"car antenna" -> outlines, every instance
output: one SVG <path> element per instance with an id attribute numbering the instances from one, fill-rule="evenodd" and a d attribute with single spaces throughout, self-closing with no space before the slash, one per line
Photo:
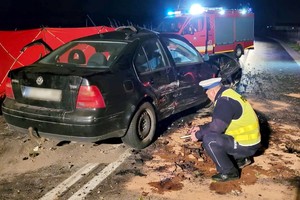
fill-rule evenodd
<path id="1" fill-rule="evenodd" d="M 93 25 L 97 30 L 100 37 L 102 37 L 102 34 L 100 32 L 104 27 L 103 25 L 100 30 L 93 21 L 87 13 L 88 20 L 89 19 Z"/>
<path id="2" fill-rule="evenodd" d="M 109 22 L 111 27 L 115 28 L 115 27 L 113 23 L 109 17 L 108 18 Z"/>
<path id="3" fill-rule="evenodd" d="M 178 11 L 180 8 L 181 0 L 178 0 L 178 4 L 177 9 Z"/>

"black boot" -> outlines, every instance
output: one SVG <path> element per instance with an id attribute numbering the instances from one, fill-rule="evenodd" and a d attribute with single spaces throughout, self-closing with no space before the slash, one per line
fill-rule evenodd
<path id="1" fill-rule="evenodd" d="M 251 158 L 249 157 L 245 157 L 247 158 L 236 159 L 237 166 L 241 169 L 245 167 L 246 166 L 250 165 L 252 162 Z"/>
<path id="2" fill-rule="evenodd" d="M 212 180 L 219 182 L 225 182 L 227 181 L 239 179 L 239 174 L 238 170 L 234 168 L 235 169 L 231 170 L 232 171 L 226 174 L 219 173 L 212 176 Z"/>

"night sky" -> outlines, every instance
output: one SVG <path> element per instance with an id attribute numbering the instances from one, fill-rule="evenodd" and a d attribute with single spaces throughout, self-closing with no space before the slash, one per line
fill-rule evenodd
<path id="1" fill-rule="evenodd" d="M 173 8 L 177 9 L 179 1 L 182 5 L 185 3 L 189 4 L 196 2 L 204 6 L 215 7 L 238 8 L 242 5 L 251 5 L 255 14 L 255 21 L 258 28 L 268 25 L 272 25 L 280 23 L 295 23 L 300 24 L 300 0 L 220 0 L 190 0 L 192 1 L 184 0 L 1 0 L 0 5 L 0 30 L 4 30 L 25 29 L 43 27 L 70 27 L 93 26 L 93 23 L 98 26 L 103 25 L 110 25 L 110 21 L 126 26 L 129 22 L 140 26 L 155 27 L 158 23 L 166 14 L 168 9 Z M 90 21 L 87 16 L 91 18 L 93 22 Z"/>

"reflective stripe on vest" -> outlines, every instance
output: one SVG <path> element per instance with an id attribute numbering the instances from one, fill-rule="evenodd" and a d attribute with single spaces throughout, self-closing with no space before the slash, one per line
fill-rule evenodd
<path id="1" fill-rule="evenodd" d="M 242 114 L 240 118 L 235 120 L 232 120 L 225 132 L 225 134 L 233 136 L 234 138 L 240 145 L 245 146 L 251 146 L 259 143 L 260 141 L 260 136 L 259 125 L 257 117 L 254 111 L 251 106 L 242 96 L 231 89 L 228 89 L 223 92 L 221 96 L 224 97 L 228 97 L 235 100 L 239 102 L 242 107 Z"/>

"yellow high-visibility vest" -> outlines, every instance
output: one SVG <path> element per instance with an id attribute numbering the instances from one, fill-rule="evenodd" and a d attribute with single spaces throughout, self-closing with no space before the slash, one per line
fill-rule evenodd
<path id="1" fill-rule="evenodd" d="M 229 125 L 225 132 L 225 134 L 233 136 L 236 142 L 237 141 L 240 145 L 245 146 L 251 146 L 257 144 L 261 141 L 261 138 L 259 124 L 257 116 L 253 109 L 247 100 L 239 94 L 233 90 L 232 89 L 228 89 L 223 92 L 221 96 L 224 97 L 228 97 L 233 99 L 239 102 L 242 107 L 242 114 L 239 119 L 233 119 Z"/>

